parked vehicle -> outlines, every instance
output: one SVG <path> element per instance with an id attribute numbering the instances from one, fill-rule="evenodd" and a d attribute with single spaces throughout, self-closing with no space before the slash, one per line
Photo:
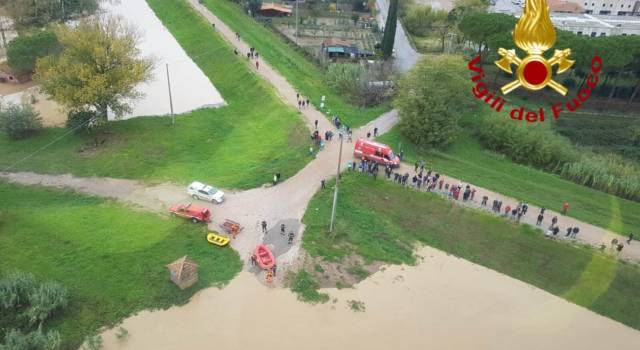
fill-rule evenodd
<path id="1" fill-rule="evenodd" d="M 188 219 L 195 223 L 203 222 L 207 223 L 211 221 L 211 212 L 208 208 L 200 207 L 195 205 L 189 204 L 177 204 L 170 207 L 169 211 L 174 215 Z"/>
<path id="2" fill-rule="evenodd" d="M 400 164 L 400 158 L 394 154 L 391 148 L 384 144 L 364 139 L 358 139 L 355 144 L 354 151 L 354 157 L 362 160 L 363 156 L 366 160 L 373 161 L 381 165 L 389 165 L 393 167 L 398 167 Z"/>
<path id="3" fill-rule="evenodd" d="M 194 182 L 189 185 L 187 189 L 187 193 L 195 199 L 198 199 L 213 202 L 211 203 L 219 204 L 224 201 L 224 192 L 223 192 L 216 188 L 199 182 Z"/>

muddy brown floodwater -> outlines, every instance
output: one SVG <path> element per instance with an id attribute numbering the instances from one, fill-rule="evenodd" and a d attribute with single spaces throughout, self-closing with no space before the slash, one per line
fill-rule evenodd
<path id="1" fill-rule="evenodd" d="M 640 342 L 640 332 L 589 311 L 522 282 L 425 246 L 418 252 L 425 260 L 416 267 L 392 266 L 375 274 L 352 289 L 325 290 L 338 301 L 314 306 L 299 302 L 289 290 L 265 287 L 245 270 L 223 289 L 210 288 L 197 293 L 188 304 L 162 311 L 145 311 L 124 321 L 121 326 L 129 331 L 130 337 L 122 342 L 116 339 L 117 328 L 103 333 L 105 349 L 248 349 L 255 348 L 289 350 L 314 349 L 493 349 L 637 349 Z M 354 312 L 348 305 L 349 300 L 364 302 L 365 312 Z"/>

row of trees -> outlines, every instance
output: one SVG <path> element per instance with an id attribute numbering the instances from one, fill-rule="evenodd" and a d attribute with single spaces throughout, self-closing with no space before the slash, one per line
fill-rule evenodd
<path id="1" fill-rule="evenodd" d="M 36 26 L 41 27 L 56 21 L 62 21 L 82 15 L 86 15 L 94 12 L 99 6 L 101 0 L 0 0 L 0 6 L 6 9 L 9 15 L 18 27 Z"/>
<path id="2" fill-rule="evenodd" d="M 414 0 L 408 0 L 403 2 L 400 8 L 400 15 L 404 25 L 407 30 L 412 36 L 423 37 L 431 37 L 435 35 L 440 41 L 440 51 L 444 53 L 446 39 L 449 34 L 458 35 L 457 27 L 462 19 L 472 13 L 487 11 L 488 2 L 483 0 L 456 0 L 452 11 L 436 10 L 427 5 L 421 5 L 415 4 Z"/>

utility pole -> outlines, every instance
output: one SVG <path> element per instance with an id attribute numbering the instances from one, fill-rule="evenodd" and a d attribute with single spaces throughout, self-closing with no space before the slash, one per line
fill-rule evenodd
<path id="1" fill-rule="evenodd" d="M 170 84 L 169 71 L 168 62 L 166 65 L 166 70 L 168 87 L 169 97 L 170 107 L 172 119 L 172 125 L 175 125 L 175 118 L 172 100 L 171 86 Z"/>
<path id="2" fill-rule="evenodd" d="M 336 209 L 337 205 L 338 189 L 340 178 L 340 171 L 342 151 L 344 135 L 341 128 L 339 131 L 340 145 L 339 152 L 339 156 L 337 168 L 336 183 L 334 193 L 333 204 L 329 232 L 333 231 L 335 225 Z"/>

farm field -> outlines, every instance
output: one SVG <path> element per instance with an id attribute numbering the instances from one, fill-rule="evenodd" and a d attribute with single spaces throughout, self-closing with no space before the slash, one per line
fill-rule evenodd
<path id="1" fill-rule="evenodd" d="M 232 48 L 183 1 L 151 1 L 147 2 L 187 53 L 214 84 L 229 105 L 216 109 L 203 109 L 177 116 L 175 126 L 171 126 L 171 119 L 164 117 L 148 117 L 114 122 L 109 125 L 104 144 L 94 149 L 92 136 L 84 134 L 64 135 L 69 131 L 61 128 L 45 129 L 36 137 L 15 141 L 9 140 L 5 135 L 0 136 L 0 170 L 19 162 L 10 170 L 54 173 L 71 173 L 78 176 L 101 176 L 136 179 L 152 182 L 168 181 L 183 184 L 195 178 L 226 188 L 249 188 L 258 186 L 269 181 L 275 172 L 280 172 L 284 178 L 293 175 L 310 160 L 306 154 L 308 143 L 307 131 L 296 110 L 285 105 L 269 84 L 256 76 L 242 59 L 234 55 Z M 41 152 L 31 156 L 32 152 L 41 148 Z"/>
<path id="2" fill-rule="evenodd" d="M 215 285 L 224 285 L 240 271 L 242 265 L 237 253 L 230 248 L 218 249 L 205 241 L 206 228 L 180 219 L 148 213 L 107 200 L 81 195 L 67 191 L 22 186 L 0 182 L 0 254 L 3 258 L 0 275 L 15 270 L 32 273 L 40 280 L 59 282 L 69 290 L 70 305 L 60 314 L 46 322 L 46 326 L 59 330 L 63 339 L 62 349 L 76 349 L 87 335 L 94 333 L 101 327 L 115 324 L 124 318 L 144 309 L 166 308 L 172 305 L 185 303 L 197 290 Z M 199 283 L 183 291 L 169 281 L 169 273 L 165 265 L 187 254 L 199 264 Z M 8 326 L 0 315 L 0 329 Z"/>
<path id="3" fill-rule="evenodd" d="M 304 219 L 306 227 L 303 246 L 310 255 L 331 261 L 338 261 L 354 253 L 371 262 L 376 260 L 394 264 L 415 264 L 417 260 L 414 249 L 416 243 L 424 244 L 516 278 L 637 329 L 640 329 L 640 299 L 634 296 L 640 285 L 640 268 L 620 262 L 600 252 L 544 238 L 541 232 L 529 226 L 515 224 L 488 214 L 460 207 L 431 193 L 416 192 L 389 182 L 355 173 L 344 176 L 340 186 L 340 201 L 338 201 L 336 230 L 329 234 L 326 219 L 330 216 L 333 191 L 330 186 L 312 199 Z"/>

